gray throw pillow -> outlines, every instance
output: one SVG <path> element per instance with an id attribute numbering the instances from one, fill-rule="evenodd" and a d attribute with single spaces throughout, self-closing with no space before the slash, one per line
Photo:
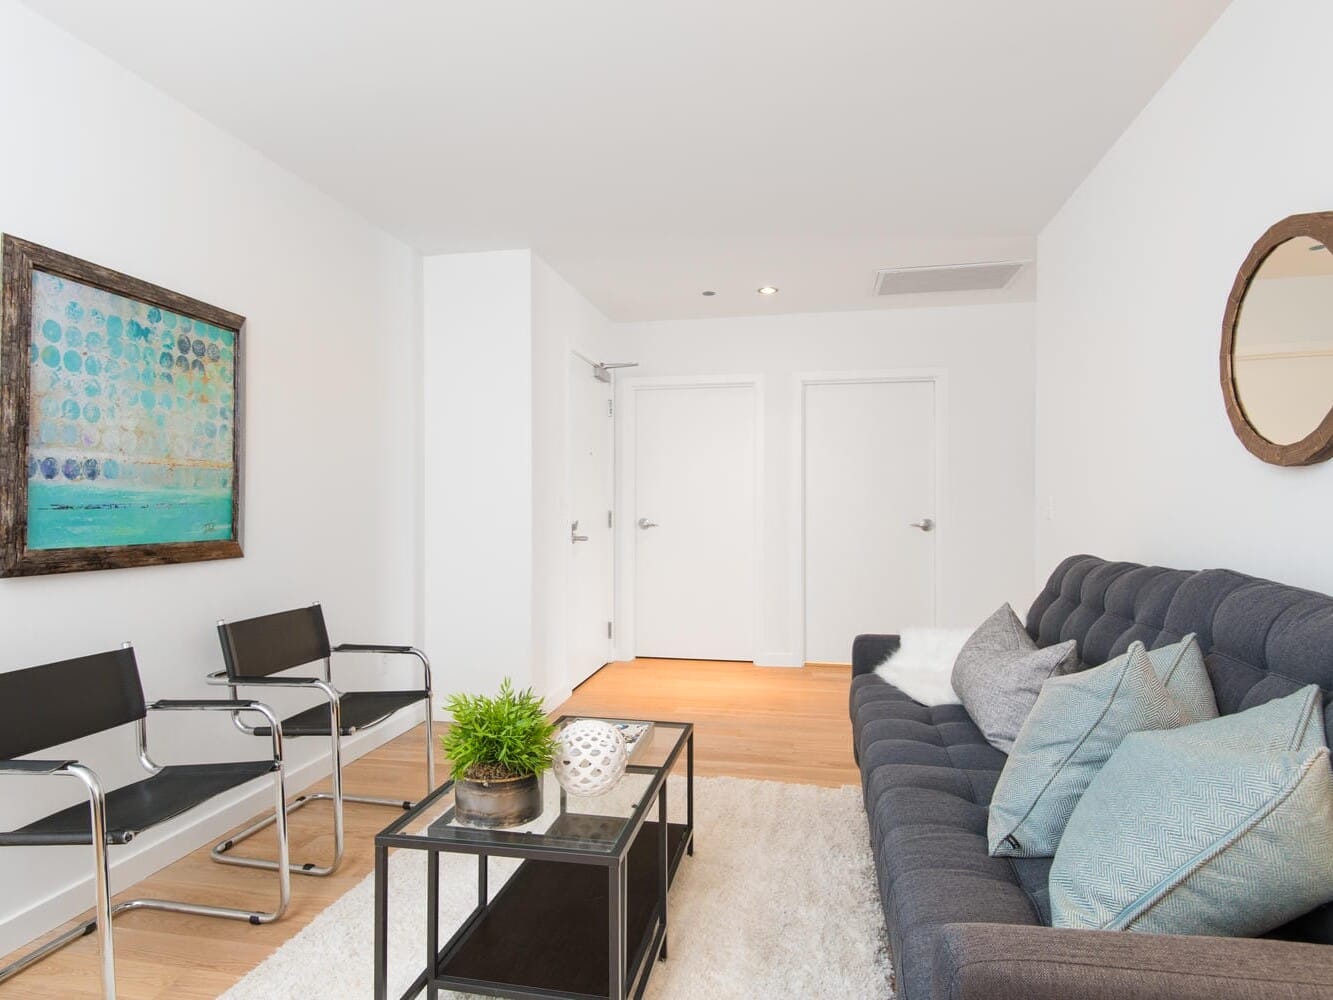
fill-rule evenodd
<path id="1" fill-rule="evenodd" d="M 1008 752 L 1039 695 L 1042 685 L 1069 663 L 1077 663 L 1076 644 L 1073 640 L 1039 649 L 1028 634 L 1007 602 L 980 625 L 964 645 L 955 662 L 952 675 L 953 688 L 973 721 L 991 745 Z"/>
<path id="2" fill-rule="evenodd" d="M 1176 730 L 1129 734 L 1088 788 L 1069 821 L 1050 872 L 1050 896 L 1054 926 L 1201 935 L 1258 935 L 1273 929 L 1333 899 L 1333 774 L 1330 770 L 1318 689 L 1312 686 L 1253 709 Z"/>
<path id="3" fill-rule="evenodd" d="M 1052 857 L 1077 803 L 1103 765 L 1130 732 L 1178 728 L 1194 721 L 1173 699 L 1158 676 L 1141 642 L 1134 642 L 1127 654 L 1099 667 L 1049 680 L 1021 731 L 994 790 L 989 809 L 988 838 L 990 853 L 995 856 Z"/>

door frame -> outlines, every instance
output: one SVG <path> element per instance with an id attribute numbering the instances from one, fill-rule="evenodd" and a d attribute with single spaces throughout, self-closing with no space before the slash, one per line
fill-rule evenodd
<path id="1" fill-rule="evenodd" d="M 619 517 L 617 476 L 619 463 L 617 458 L 619 421 L 615 403 L 616 385 L 614 377 L 607 387 L 611 408 L 609 416 L 610 509 L 612 520 L 610 535 L 610 610 L 613 633 L 616 629 L 617 575 L 619 542 L 617 524 Z M 597 363 L 575 348 L 569 348 L 565 371 L 565 412 L 564 417 L 565 453 L 565 506 L 563 522 L 567 524 L 572 522 L 575 490 L 573 456 L 570 446 L 575 420 L 575 398 L 570 380 L 575 360 L 587 366 L 590 378 Z M 560 691 L 571 691 L 590 677 L 575 681 L 570 662 L 573 650 L 573 605 L 574 546 L 570 544 L 565 557 L 565 644 Z M 606 645 L 607 663 L 615 662 L 616 644 L 614 638 L 608 638 Z"/>
<path id="2" fill-rule="evenodd" d="M 636 520 L 633 516 L 637 511 L 637 406 L 640 392 L 700 388 L 746 388 L 752 390 L 754 410 L 754 532 L 753 547 L 754 575 L 752 656 L 759 656 L 763 605 L 763 549 L 765 501 L 764 376 L 756 374 L 728 375 L 644 376 L 626 379 L 617 387 L 616 406 L 618 411 L 617 430 L 621 442 L 616 469 L 618 484 L 616 553 L 622 557 L 617 567 L 618 595 L 613 650 L 617 660 L 636 658 L 637 650 L 635 593 L 637 568 Z"/>
<path id="3" fill-rule="evenodd" d="M 794 634 L 798 665 L 806 664 L 807 598 L 805 564 L 806 523 L 805 470 L 806 446 L 806 387 L 816 385 L 915 382 L 932 382 L 934 389 L 935 512 L 930 515 L 935 521 L 935 585 L 931 596 L 932 624 L 937 622 L 944 582 L 940 554 L 942 537 L 947 536 L 950 523 L 945 486 L 947 463 L 947 370 L 942 368 L 908 368 L 902 369 L 795 373 L 792 378 L 793 405 L 791 495 L 793 499 L 790 546 L 790 560 L 793 572 L 791 584 L 797 610 Z"/>

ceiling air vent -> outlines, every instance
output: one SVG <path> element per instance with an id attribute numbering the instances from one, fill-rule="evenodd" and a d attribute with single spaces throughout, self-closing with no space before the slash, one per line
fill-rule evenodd
<path id="1" fill-rule="evenodd" d="M 877 296 L 1001 289 L 1007 286 L 1028 260 L 1007 261 L 885 269 L 877 272 L 874 291 Z"/>

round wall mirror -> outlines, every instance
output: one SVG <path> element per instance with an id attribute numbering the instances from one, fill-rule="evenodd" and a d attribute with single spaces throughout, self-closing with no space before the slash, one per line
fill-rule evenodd
<path id="1" fill-rule="evenodd" d="M 1258 241 L 1238 274 L 1226 311 L 1221 350 L 1221 380 L 1228 413 L 1238 437 L 1253 454 L 1270 463 L 1289 466 L 1311 464 L 1333 457 L 1333 249 L 1333 212 L 1293 216 L 1275 225 Z"/>

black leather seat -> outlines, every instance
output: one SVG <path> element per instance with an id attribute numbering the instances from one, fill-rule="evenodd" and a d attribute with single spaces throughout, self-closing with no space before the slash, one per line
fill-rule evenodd
<path id="1" fill-rule="evenodd" d="M 107 843 L 126 845 L 140 833 L 186 812 L 229 790 L 276 770 L 273 760 L 233 763 L 164 766 L 155 776 L 106 792 Z M 29 824 L 14 832 L 0 832 L 0 846 L 90 845 L 92 841 L 90 811 L 85 803 L 80 803 Z"/>
<path id="2" fill-rule="evenodd" d="M 340 735 L 347 736 L 385 721 L 399 710 L 426 700 L 428 696 L 426 691 L 372 691 L 341 693 L 340 698 Z M 316 706 L 282 720 L 281 727 L 286 737 L 331 736 L 331 710 L 328 704 Z M 268 735 L 268 728 L 260 726 L 255 729 L 256 735 Z"/>

